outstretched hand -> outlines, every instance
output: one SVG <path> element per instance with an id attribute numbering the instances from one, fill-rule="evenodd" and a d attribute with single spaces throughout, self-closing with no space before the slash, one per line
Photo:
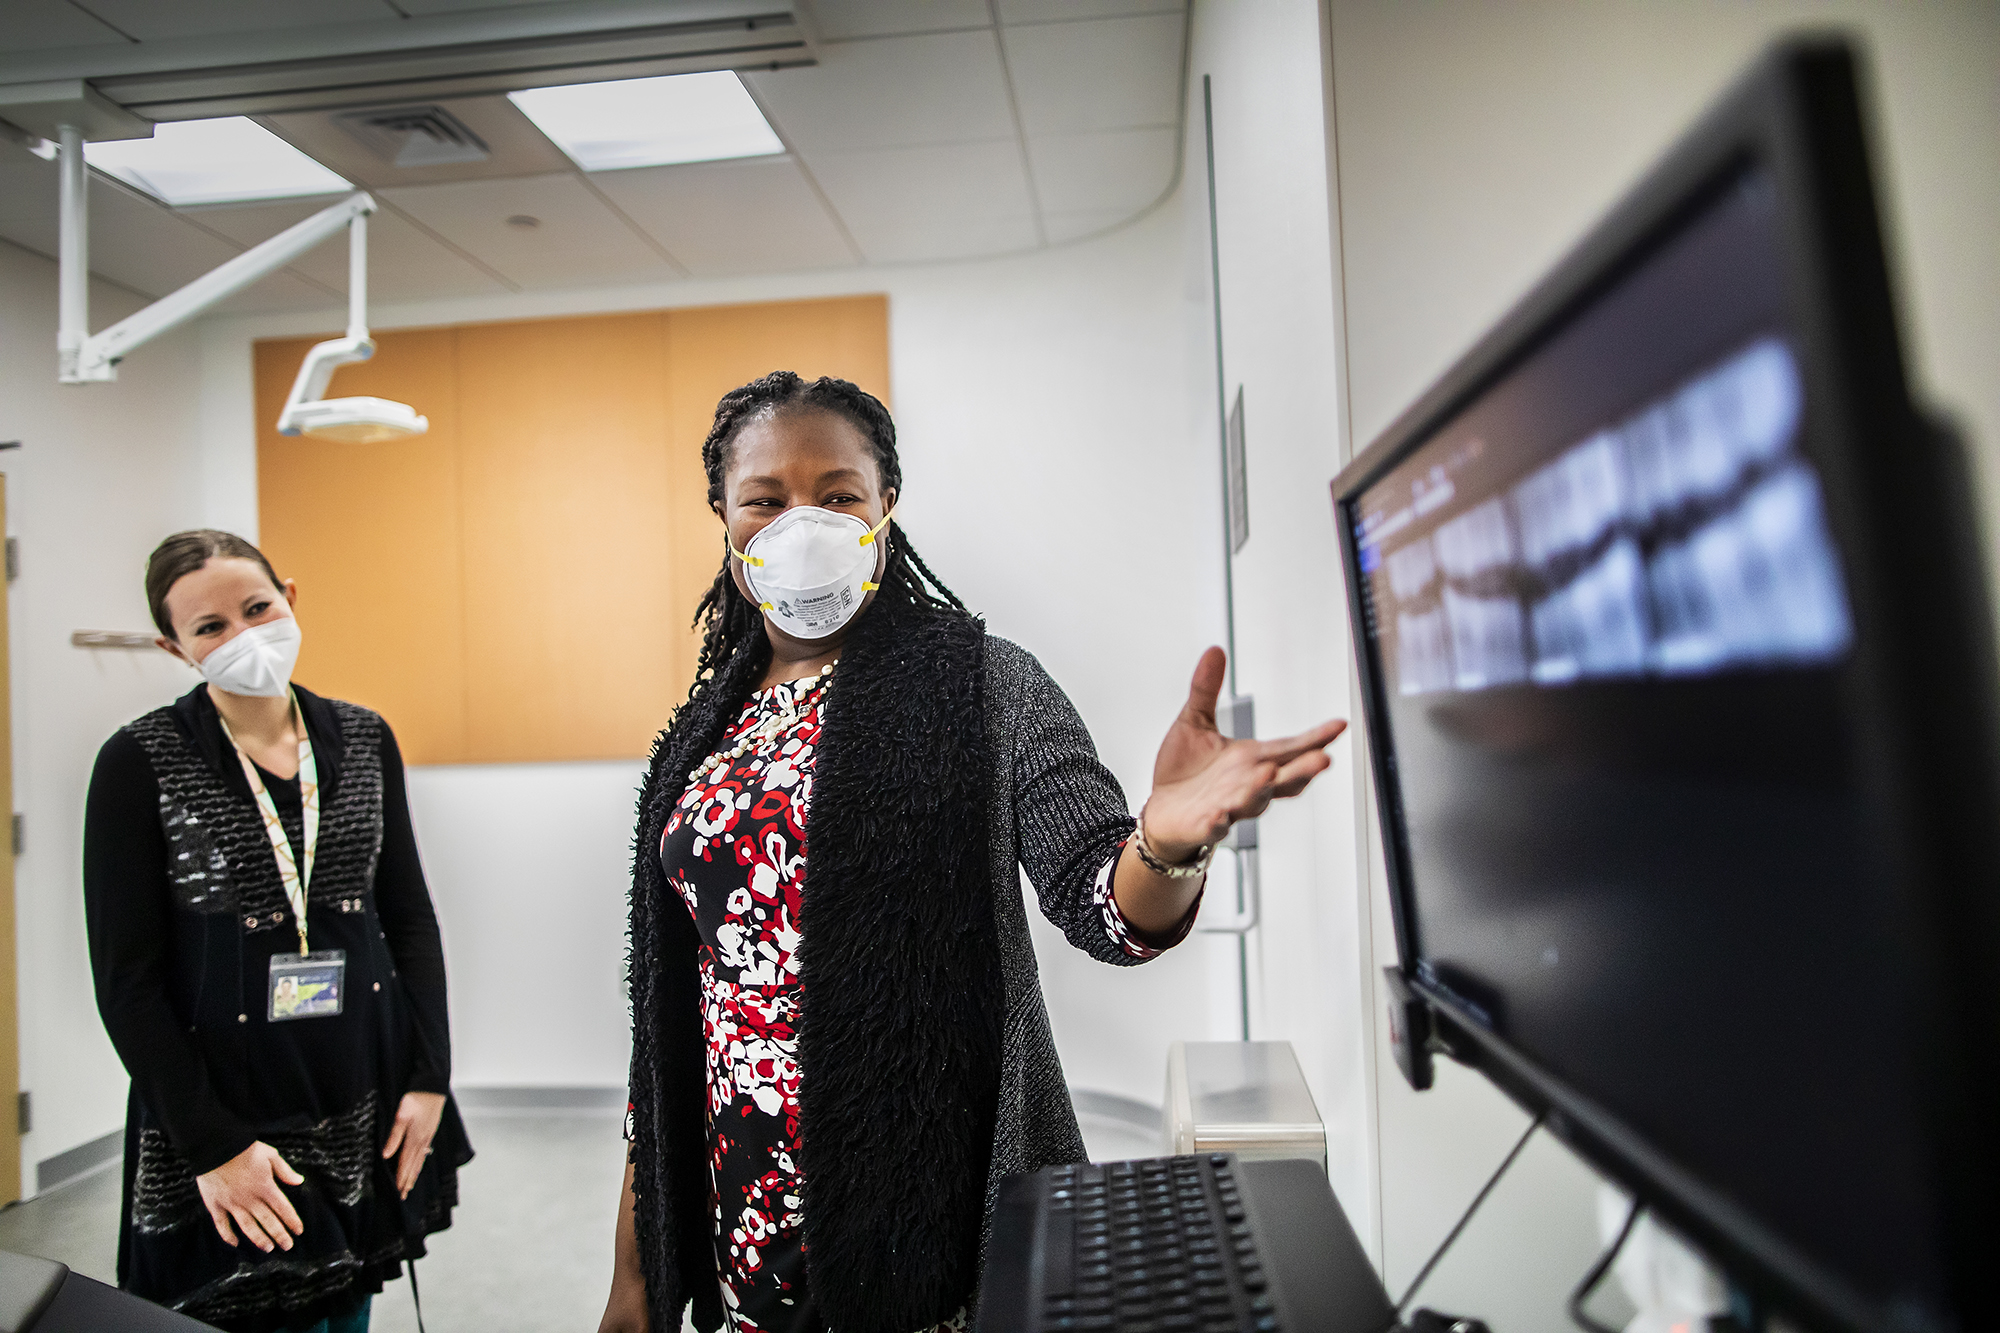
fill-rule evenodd
<path id="1" fill-rule="evenodd" d="M 1153 790 L 1145 812 L 1145 836 L 1156 854 L 1172 863 L 1190 859 L 1199 847 L 1220 841 L 1235 822 L 1259 816 L 1273 801 L 1298 795 L 1333 762 L 1324 750 L 1348 728 L 1345 720 L 1333 719 L 1291 737 L 1268 741 L 1225 738 L 1216 727 L 1216 705 L 1225 676 L 1226 658 L 1221 647 L 1209 647 L 1196 665 L 1187 701 L 1164 739 L 1156 761 Z"/>

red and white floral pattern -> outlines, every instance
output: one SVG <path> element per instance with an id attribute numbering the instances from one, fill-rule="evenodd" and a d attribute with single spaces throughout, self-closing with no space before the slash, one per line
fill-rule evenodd
<path id="1" fill-rule="evenodd" d="M 723 737 L 722 749 L 733 748 L 746 732 L 797 709 L 795 723 L 728 764 L 706 770 L 686 788 L 667 824 L 662 843 L 663 868 L 697 922 L 703 945 L 700 961 L 717 1256 L 729 1326 L 747 1333 L 770 1333 L 793 1326 L 806 1300 L 800 1185 L 794 1154 L 799 1130 L 798 1003 L 798 926 L 805 865 L 805 829 L 820 722 L 816 699 L 799 706 L 804 681 L 756 693 Z"/>
<path id="2" fill-rule="evenodd" d="M 798 1325 L 808 1299 L 797 1149 L 800 1128 L 797 1041 L 800 1001 L 798 951 L 806 859 L 806 827 L 822 718 L 808 680 L 771 687 L 752 696 L 717 748 L 726 753 L 751 729 L 796 712 L 796 721 L 729 763 L 704 770 L 686 787 L 662 835 L 661 854 L 665 874 L 693 915 L 703 945 L 699 961 L 707 1071 L 715 1240 L 728 1328 L 743 1333 L 786 1333 Z M 1109 891 L 1116 855 L 1097 876 L 1097 898 L 1105 927 L 1129 954 L 1144 958 L 1159 952 L 1135 940 Z M 965 1333 L 970 1317 L 962 1311 L 929 1333 Z"/>

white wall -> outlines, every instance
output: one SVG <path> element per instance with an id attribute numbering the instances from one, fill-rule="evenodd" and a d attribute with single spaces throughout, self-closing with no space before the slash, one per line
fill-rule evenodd
<path id="1" fill-rule="evenodd" d="M 1689 1 L 1640 5 L 1591 0 L 1447 0 L 1419 7 L 1388 0 L 1331 0 L 1347 347 L 1354 441 L 1364 445 L 1566 251 L 1774 33 L 1796 24 L 1850 24 L 1866 34 L 1874 53 L 1886 212 L 1898 249 L 1913 379 L 1970 424 L 1990 497 L 2000 473 L 2000 378 L 1993 374 L 2000 317 L 2000 9 L 1985 0 L 1934 0 L 1924 5 Z M 1425 1289 L 1424 1304 L 1482 1315 L 1497 1332 L 1567 1326 L 1559 1302 L 1596 1251 L 1592 1175 L 1546 1138 L 1531 1148 Z M 1408 1281 L 1526 1121 L 1478 1077 L 1445 1064 L 1435 1091 L 1413 1095 L 1385 1058 L 1378 1078 L 1383 1259 L 1392 1289 Z M 1378 870 L 1375 877 L 1375 964 L 1394 960 L 1393 943 Z"/>
<path id="2" fill-rule="evenodd" d="M 1191 50 L 1183 268 L 1188 287 L 1202 293 L 1192 326 L 1204 379 L 1196 410 L 1208 471 L 1218 468 L 1204 156 L 1202 76 L 1212 79 L 1216 152 L 1216 190 L 1226 399 L 1243 394 L 1251 537 L 1234 562 L 1239 690 L 1256 698 L 1259 734 L 1280 737 L 1349 711 L 1351 656 L 1327 483 L 1341 466 L 1339 345 L 1325 114 L 1324 33 L 1314 3 L 1220 0 L 1197 6 Z M 1302 800 L 1274 807 L 1262 820 L 1264 922 L 1250 937 L 1252 1036 L 1292 1042 L 1328 1130 L 1329 1177 L 1365 1244 L 1372 1245 L 1375 1226 L 1370 1032 L 1356 795 L 1354 738 L 1343 738 L 1333 747 L 1334 764 Z M 1217 523 L 1201 534 L 1210 561 L 1220 560 Z"/>
<path id="3" fill-rule="evenodd" d="M 171 335 L 135 353 L 112 384 L 61 387 L 55 379 L 56 273 L 52 262 L 0 241 L 0 440 L 20 440 L 23 448 L 0 455 L 8 486 L 7 530 L 21 541 L 21 574 L 9 590 L 15 801 L 25 818 L 24 853 L 16 862 L 22 1087 L 34 1095 L 34 1130 L 23 1139 L 24 1192 L 32 1192 L 36 1163 L 122 1127 L 126 1079 L 97 1016 L 85 944 L 80 868 L 83 801 L 96 750 L 118 726 L 187 690 L 193 676 L 162 653 L 74 649 L 68 638 L 77 629 L 137 631 L 150 628 L 142 587 L 144 559 L 161 536 L 200 522 L 195 390 L 199 348 L 192 334 Z M 93 290 L 93 319 L 100 328 L 144 304 L 126 292 L 98 283 Z"/>
<path id="4" fill-rule="evenodd" d="M 900 518 L 929 562 L 999 632 L 1035 651 L 1075 700 L 1135 805 L 1147 789 L 1154 750 L 1183 698 L 1195 656 L 1221 633 L 1214 464 L 1199 355 L 1184 331 L 1205 316 L 1204 295 L 1183 282 L 1184 236 L 1176 203 L 1118 233 L 1068 249 L 1007 260 L 399 305 L 377 292 L 375 328 L 881 291 L 890 294 L 892 388 L 908 483 Z M 451 972 L 458 1081 L 464 1085 L 621 1084 L 625 1076 L 624 913 L 636 764 L 414 769 L 411 784 L 414 815 L 444 925 Z M 1227 942 L 1203 938 L 1142 969 L 1110 969 L 1070 950 L 1051 928 L 1036 933 L 1059 1044 L 1075 1084 L 1159 1103 L 1168 1040 L 1232 1035 L 1236 1013 L 1233 951 Z M 256 528 L 250 341 L 326 327 L 323 315 L 212 321 L 203 327 L 202 410 L 211 521 L 251 534 Z M 310 589 L 302 589 L 301 618 L 310 633 Z"/>

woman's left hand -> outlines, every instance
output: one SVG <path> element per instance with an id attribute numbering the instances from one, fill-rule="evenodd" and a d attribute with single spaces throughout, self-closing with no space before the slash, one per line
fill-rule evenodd
<path id="1" fill-rule="evenodd" d="M 401 1155 L 397 1168 L 397 1187 L 401 1197 L 406 1198 L 415 1185 L 439 1125 L 446 1098 L 442 1094 L 412 1091 L 403 1095 L 382 1153 L 385 1160 Z"/>
<path id="2" fill-rule="evenodd" d="M 1226 658 L 1221 648 L 1210 647 L 1195 668 L 1188 700 L 1167 734 L 1156 760 L 1153 791 L 1144 813 L 1146 840 L 1156 854 L 1171 864 L 1191 860 L 1200 847 L 1220 841 L 1235 822 L 1260 815 L 1273 800 L 1296 796 L 1332 762 L 1324 749 L 1346 730 L 1347 722 L 1336 718 L 1292 737 L 1269 741 L 1224 738 L 1216 726 L 1216 704 L 1225 676 Z"/>

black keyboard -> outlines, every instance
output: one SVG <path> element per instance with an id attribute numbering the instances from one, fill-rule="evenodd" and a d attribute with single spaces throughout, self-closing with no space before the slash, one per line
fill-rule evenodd
<path id="1" fill-rule="evenodd" d="M 1057 1329 L 1116 1333 L 1382 1333 L 1394 1323 L 1393 1313 L 1318 1164 L 1304 1161 L 1239 1161 L 1219 1153 L 1056 1167 L 1011 1177 L 1003 1183 L 995 1211 L 976 1327 L 979 1333 L 1051 1333 Z"/>
<path id="2" fill-rule="evenodd" d="M 1048 1330 L 1110 1330 L 1142 1329 L 1195 1333 L 1278 1333 L 1282 1326 L 1269 1292 L 1269 1282 L 1242 1199 L 1233 1158 L 1226 1153 L 1058 1167 L 1046 1173 L 1040 1328 Z"/>

